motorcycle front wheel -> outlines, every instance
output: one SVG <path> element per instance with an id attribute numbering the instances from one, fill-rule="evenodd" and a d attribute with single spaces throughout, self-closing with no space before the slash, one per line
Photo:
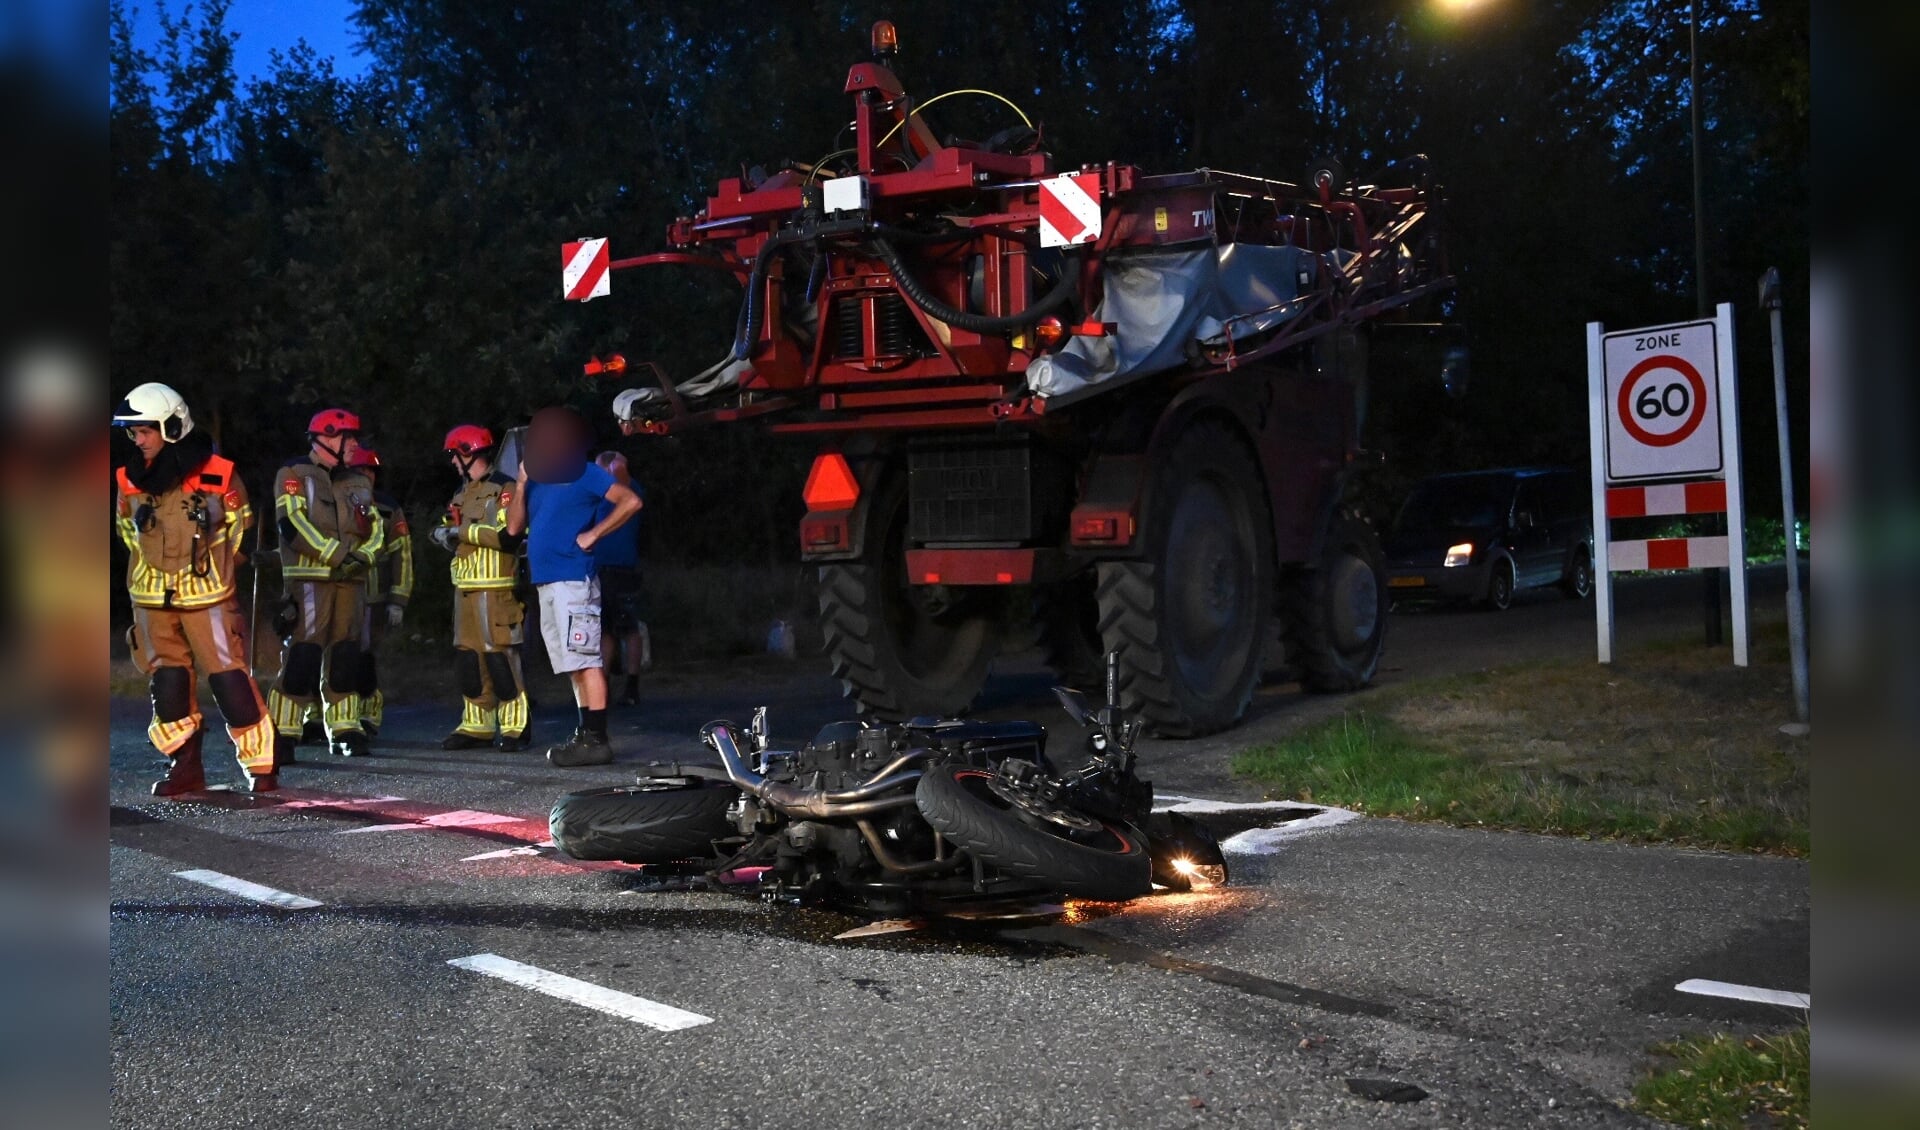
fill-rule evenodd
<path id="1" fill-rule="evenodd" d="M 731 835 L 734 829 L 724 813 L 740 792 L 729 785 L 703 781 L 686 787 L 658 788 L 627 786 L 586 790 L 563 795 L 552 808 L 548 825 L 556 848 L 576 860 L 657 864 L 693 860 L 710 860 L 714 854 L 712 841 Z"/>
<path id="2" fill-rule="evenodd" d="M 1146 895 L 1151 887 L 1151 864 L 1144 835 L 1128 825 L 1098 820 L 1068 809 L 1023 802 L 995 784 L 995 773 L 962 763 L 928 767 L 917 786 L 914 800 L 924 819 L 951 842 L 1002 872 L 1032 882 L 1060 895 L 1102 901 L 1120 901 Z"/>

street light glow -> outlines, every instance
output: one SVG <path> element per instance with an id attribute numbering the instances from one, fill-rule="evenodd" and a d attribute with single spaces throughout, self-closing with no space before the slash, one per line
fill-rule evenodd
<path id="1" fill-rule="evenodd" d="M 1434 0 L 1435 6 L 1440 9 L 1451 14 L 1461 14 L 1486 6 L 1491 0 Z"/>

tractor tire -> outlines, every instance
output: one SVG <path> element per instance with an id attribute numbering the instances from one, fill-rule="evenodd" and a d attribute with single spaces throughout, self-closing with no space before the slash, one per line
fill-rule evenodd
<path id="1" fill-rule="evenodd" d="M 1095 693 L 1102 693 L 1104 682 L 1104 647 L 1101 637 L 1096 572 L 1089 570 L 1064 581 L 1034 588 L 1032 596 L 1034 625 L 1037 642 L 1048 666 L 1054 670 L 1065 685 Z"/>
<path id="2" fill-rule="evenodd" d="M 1376 674 L 1383 651 L 1389 601 L 1383 550 L 1371 525 L 1350 511 L 1338 512 L 1328 531 L 1317 563 L 1289 568 L 1282 576 L 1280 606 L 1286 660 L 1298 671 L 1303 687 L 1314 693 L 1343 693 L 1366 686 Z"/>
<path id="3" fill-rule="evenodd" d="M 906 493 L 904 475 L 894 475 L 875 500 L 861 562 L 823 565 L 819 572 L 819 597 L 825 649 L 846 696 L 856 701 L 859 713 L 894 722 L 920 715 L 954 716 L 968 709 L 980 691 L 1000 642 L 999 595 L 910 585 L 905 568 Z"/>
<path id="4" fill-rule="evenodd" d="M 1229 728 L 1242 718 L 1261 674 L 1266 628 L 1272 616 L 1274 582 L 1272 536 L 1259 466 L 1237 437 L 1221 425 L 1204 422 L 1191 427 L 1156 462 L 1144 539 L 1146 561 L 1102 562 L 1098 567 L 1099 627 L 1105 649 L 1115 654 L 1121 706 L 1143 718 L 1152 732 L 1162 737 L 1198 737 Z"/>
<path id="5" fill-rule="evenodd" d="M 1091 826 L 1079 831 L 1018 808 L 990 788 L 993 772 L 964 764 L 944 764 L 927 769 L 916 787 L 916 805 L 927 822 L 951 842 L 999 871 L 1034 883 L 1060 895 L 1102 901 L 1120 901 L 1146 895 L 1151 889 L 1151 864 L 1145 835 L 1130 826 L 1078 817 Z"/>
<path id="6" fill-rule="evenodd" d="M 724 812 L 740 794 L 736 788 L 715 782 L 700 782 L 688 787 L 663 789 L 628 786 L 586 790 L 561 796 L 550 812 L 549 828 L 556 847 L 572 859 L 650 864 L 713 859 L 712 841 L 729 836 L 736 831 Z"/>

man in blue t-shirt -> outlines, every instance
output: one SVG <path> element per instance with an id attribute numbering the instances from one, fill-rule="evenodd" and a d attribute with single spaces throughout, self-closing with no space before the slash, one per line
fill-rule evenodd
<path id="1" fill-rule="evenodd" d="M 569 675 L 580 717 L 576 731 L 566 743 L 548 749 L 548 760 L 556 766 L 604 765 L 613 759 L 606 728 L 607 689 L 601 653 L 600 590 L 591 552 L 597 542 L 629 521 L 641 507 L 639 498 L 604 469 L 584 458 L 590 434 L 585 419 L 568 408 L 547 408 L 536 414 L 530 424 L 518 477 L 520 487 L 509 502 L 508 534 L 526 533 L 527 560 L 539 600 L 541 631 L 554 671 Z"/>

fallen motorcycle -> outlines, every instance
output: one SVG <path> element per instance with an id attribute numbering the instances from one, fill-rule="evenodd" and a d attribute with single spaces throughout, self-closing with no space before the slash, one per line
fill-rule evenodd
<path id="1" fill-rule="evenodd" d="M 1061 704 L 1085 733 L 1078 765 L 1064 769 L 1047 753 L 1047 729 L 1030 721 L 993 722 L 922 718 L 899 724 L 843 722 L 828 725 L 800 750 L 771 749 L 764 707 L 744 731 L 728 721 L 709 723 L 700 734 L 721 764 L 650 764 L 633 786 L 587 790 L 560 797 L 549 818 L 555 847 L 575 859 L 690 866 L 734 887 L 749 885 L 767 900 L 848 904 L 882 914 L 931 913 L 1004 898 L 1075 898 L 1110 902 L 1226 880 L 1226 864 L 1213 834 L 1183 814 L 1153 813 L 1151 784 L 1136 777 L 1134 744 L 1143 725 L 1111 701 L 1097 707 L 1075 690 L 1054 688 Z"/>

